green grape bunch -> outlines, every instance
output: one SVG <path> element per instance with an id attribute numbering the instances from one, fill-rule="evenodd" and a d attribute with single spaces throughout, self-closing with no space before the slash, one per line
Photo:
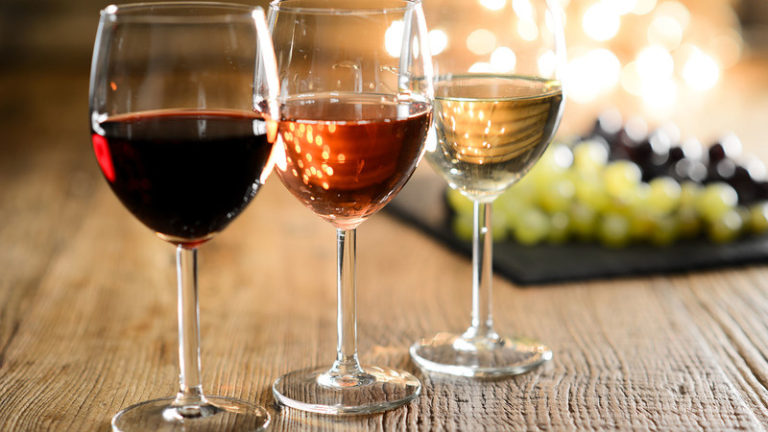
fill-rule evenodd
<path id="1" fill-rule="evenodd" d="M 591 134 L 568 143 L 555 141 L 528 175 L 499 196 L 493 203 L 493 236 L 496 241 L 513 240 L 526 246 L 543 243 L 560 244 L 568 242 L 596 242 L 613 249 L 643 243 L 663 247 L 699 238 L 720 244 L 734 241 L 745 236 L 762 234 L 768 232 L 768 187 L 764 166 L 758 160 L 740 155 L 740 144 L 735 136 L 728 134 L 705 149 L 695 139 L 676 144 L 676 134 L 667 127 L 642 136 L 627 127 L 608 127 L 602 115 Z M 452 228 L 458 238 L 472 240 L 472 202 L 456 190 L 447 189 L 446 199 L 453 212 Z"/>

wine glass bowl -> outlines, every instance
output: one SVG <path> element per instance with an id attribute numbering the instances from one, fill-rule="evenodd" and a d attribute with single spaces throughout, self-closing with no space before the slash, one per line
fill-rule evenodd
<path id="1" fill-rule="evenodd" d="M 492 266 L 491 203 L 502 193 L 523 177 L 542 155 L 558 127 L 563 108 L 562 76 L 565 65 L 565 48 L 559 8 L 549 0 L 516 0 L 473 3 L 460 1 L 436 2 L 425 5 L 425 12 L 432 31 L 445 37 L 433 56 L 435 107 L 435 139 L 425 156 L 433 168 L 454 188 L 474 202 L 472 315 L 470 327 L 462 334 L 442 333 L 414 344 L 409 351 L 414 362 L 427 371 L 470 377 L 496 377 L 523 373 L 552 358 L 552 350 L 535 340 L 501 335 L 496 331 L 493 319 L 491 290 Z M 460 19 L 468 15 L 474 16 L 472 20 Z"/>
<path id="2" fill-rule="evenodd" d="M 119 412 L 111 421 L 114 431 L 136 431 L 261 430 L 269 424 L 269 416 L 264 408 L 232 398 L 204 395 L 201 378 L 197 288 L 197 248 L 223 230 L 251 202 L 272 169 L 275 106 L 276 78 L 273 49 L 262 9 L 242 5 L 185 1 L 109 6 L 102 11 L 94 48 L 90 84 L 90 122 L 93 150 L 106 182 L 125 207 L 139 220 L 162 239 L 176 245 L 178 305 L 180 386 L 176 396 L 138 403 Z"/>
<path id="3" fill-rule="evenodd" d="M 280 403 L 301 410 L 325 414 L 365 414 L 392 409 L 418 397 L 421 387 L 419 380 L 407 372 L 381 366 L 361 366 L 357 354 L 355 265 L 356 253 L 356 227 L 387 204 L 405 184 L 415 169 L 423 153 L 432 113 L 431 64 L 424 20 L 418 0 L 284 0 L 271 3 L 269 15 L 281 83 L 279 135 L 281 143 L 276 150 L 276 173 L 289 191 L 318 216 L 332 224 L 337 230 L 337 288 L 338 300 L 336 360 L 331 366 L 294 371 L 276 379 L 272 391 Z"/>

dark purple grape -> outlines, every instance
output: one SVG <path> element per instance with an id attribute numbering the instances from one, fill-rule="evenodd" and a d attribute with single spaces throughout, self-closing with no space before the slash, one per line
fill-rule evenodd
<path id="1" fill-rule="evenodd" d="M 759 193 L 759 188 L 758 184 L 751 176 L 748 170 L 743 166 L 740 165 L 735 167 L 733 174 L 727 182 L 735 189 L 738 195 L 740 204 L 745 205 L 751 204 L 757 201 L 757 197 Z"/>
<path id="2" fill-rule="evenodd" d="M 700 162 L 703 151 L 701 145 L 697 139 L 687 139 L 681 143 L 670 147 L 669 151 L 669 155 L 665 164 L 669 176 L 680 179 L 680 176 L 674 172 L 676 164 L 681 160 L 688 159 Z M 681 169 L 684 171 L 688 169 L 693 164 L 689 162 L 681 164 Z M 685 180 L 691 180 L 686 175 Z"/>
<path id="3" fill-rule="evenodd" d="M 653 150 L 649 140 L 647 139 L 638 142 L 627 141 L 627 151 L 629 159 L 637 164 L 642 169 L 651 159 Z"/>
<path id="4" fill-rule="evenodd" d="M 759 159 L 755 157 L 750 157 L 744 159 L 743 164 L 744 168 L 747 170 L 751 178 L 756 182 L 766 180 L 768 172 L 764 163 Z"/>
<path id="5" fill-rule="evenodd" d="M 702 160 L 704 154 L 704 150 L 703 146 L 698 139 L 694 138 L 689 138 L 684 140 L 680 145 L 683 150 L 685 157 L 698 160 Z"/>
<path id="6" fill-rule="evenodd" d="M 664 130 L 659 129 L 655 131 L 642 142 L 632 149 L 631 158 L 641 169 L 643 176 L 643 181 L 648 181 L 667 173 L 669 169 L 667 164 L 670 157 L 669 153 L 671 144 L 671 140 Z"/>
<path id="7" fill-rule="evenodd" d="M 590 136 L 598 137 L 602 137 L 609 145 L 616 141 L 618 135 L 622 128 L 622 117 L 618 110 L 614 109 L 610 109 L 602 112 L 597 118 Z"/>
<path id="8" fill-rule="evenodd" d="M 669 172 L 669 175 L 681 182 L 684 181 L 692 181 L 696 183 L 702 183 L 707 177 L 708 172 L 707 167 L 704 163 L 696 159 L 684 158 L 673 164 Z"/>
<path id="9" fill-rule="evenodd" d="M 681 146 L 674 146 L 669 149 L 669 156 L 667 161 L 667 165 L 671 166 L 681 159 L 685 158 L 685 152 Z"/>
<path id="10" fill-rule="evenodd" d="M 643 150 L 635 149 L 644 141 L 647 136 L 647 125 L 644 120 L 634 117 L 629 119 L 622 129 L 618 133 L 616 140 L 612 143 L 609 154 L 609 159 L 613 160 L 620 159 L 626 159 L 635 161 L 636 154 Z"/>
<path id="11" fill-rule="evenodd" d="M 716 166 L 718 162 L 726 158 L 730 158 L 735 159 L 741 154 L 741 143 L 738 137 L 734 134 L 726 134 L 708 148 L 708 160 L 710 166 Z"/>
<path id="12" fill-rule="evenodd" d="M 759 159 L 753 158 L 748 158 L 744 164 L 736 165 L 730 178 L 726 180 L 737 192 L 740 204 L 749 205 L 761 200 L 765 199 L 761 189 L 761 182 L 765 180 L 765 167 Z"/>
<path id="13" fill-rule="evenodd" d="M 705 183 L 722 181 L 728 183 L 733 176 L 737 165 L 733 159 L 725 157 L 714 163 L 711 160 L 708 166 L 707 179 L 706 177 Z"/>
<path id="14" fill-rule="evenodd" d="M 756 182 L 756 198 L 755 196 L 756 201 L 761 201 L 768 200 L 768 181 L 762 180 Z"/>

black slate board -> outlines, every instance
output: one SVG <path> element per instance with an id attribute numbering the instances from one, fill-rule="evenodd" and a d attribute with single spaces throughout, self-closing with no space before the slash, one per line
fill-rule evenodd
<path id="1" fill-rule="evenodd" d="M 669 247 L 658 247 L 647 245 L 634 245 L 619 249 L 613 249 L 590 243 L 570 243 L 563 245 L 548 245 L 524 246 L 512 241 L 498 242 L 494 245 L 494 271 L 521 285 L 539 284 L 624 276 L 678 273 L 696 270 L 768 262 L 768 236 L 756 236 L 723 245 L 718 245 L 702 240 L 681 242 Z M 416 226 L 453 249 L 471 257 L 471 244 L 454 236 L 450 228 L 450 213 L 444 200 L 445 182 L 431 173 L 422 172 L 413 177 L 406 186 L 386 208 L 389 213 Z"/>

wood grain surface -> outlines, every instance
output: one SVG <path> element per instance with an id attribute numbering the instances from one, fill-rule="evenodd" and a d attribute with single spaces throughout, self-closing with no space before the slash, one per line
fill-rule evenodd
<path id="1" fill-rule="evenodd" d="M 420 374 L 406 355 L 409 344 L 441 330 L 462 330 L 469 321 L 471 262 L 385 214 L 372 217 L 358 231 L 358 291 L 359 342 L 362 362 L 399 367 L 418 374 L 424 385 L 422 396 L 405 407 L 378 415 L 336 418 L 311 415 L 275 406 L 270 387 L 275 377 L 297 368 L 330 363 L 335 354 L 335 231 L 304 208 L 272 177 L 251 206 L 221 235 L 200 249 L 200 280 L 203 376 L 207 393 L 243 398 L 266 406 L 272 415 L 272 430 L 413 431 L 634 430 L 763 430 L 768 420 L 768 267 L 752 267 L 660 277 L 649 277 L 519 288 L 499 277 L 495 281 L 495 310 L 499 329 L 542 339 L 554 349 L 554 360 L 541 369 L 512 379 L 481 381 Z M 87 77 L 81 72 L 50 74 L 42 71 L 0 75 L 0 329 L 0 431 L 105 431 L 113 414 L 132 403 L 173 394 L 177 385 L 174 266 L 172 247 L 156 238 L 123 208 L 102 180 L 90 149 L 87 127 Z M 747 136 L 768 138 L 764 123 L 744 125 Z"/>

